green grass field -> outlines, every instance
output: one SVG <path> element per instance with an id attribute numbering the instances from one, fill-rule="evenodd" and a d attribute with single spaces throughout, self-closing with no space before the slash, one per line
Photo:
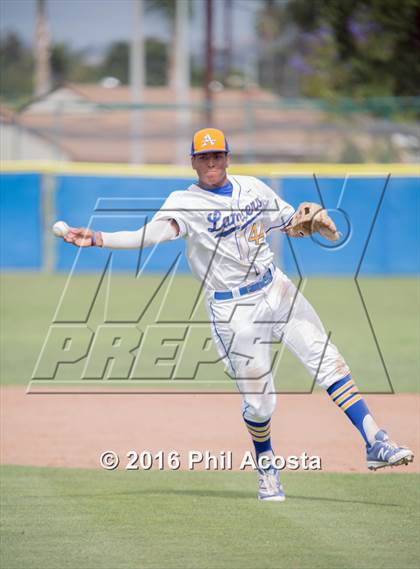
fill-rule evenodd
<path id="1" fill-rule="evenodd" d="M 2 466 L 1 471 L 1 569 L 8 569 L 183 569 L 324 568 L 329 569 L 419 567 L 419 476 L 415 474 L 373 474 L 283 473 L 287 499 L 284 504 L 260 503 L 256 500 L 256 474 L 248 472 L 157 472 L 88 470 Z M 64 287 L 66 277 L 23 273 L 2 276 L 1 380 L 3 384 L 27 385 Z M 419 299 L 417 281 L 413 279 L 378 279 L 359 280 L 372 323 L 396 392 L 418 392 Z M 361 389 L 368 391 L 388 391 L 388 383 L 354 283 L 351 279 L 323 279 L 309 279 L 304 291 L 321 316 L 327 329 L 349 363 Z M 127 276 L 115 276 L 112 282 L 109 310 L 123 320 L 141 312 L 158 282 L 158 277 L 147 277 L 136 283 Z M 176 278 L 159 317 L 169 321 L 183 320 L 191 311 L 191 301 L 198 288 L 191 276 Z M 82 315 L 97 283 L 97 276 L 77 276 L 71 284 L 60 312 L 60 319 L 74 320 Z M 287 353 L 276 372 L 276 384 L 280 391 L 305 391 L 312 384 L 303 366 Z M 192 388 L 229 390 L 233 387 L 224 375 L 222 365 L 203 366 Z M 105 296 L 101 291 L 88 321 L 92 328 L 103 321 Z M 152 323 L 163 300 L 163 289 L 146 312 L 142 324 Z M 207 320 L 202 305 L 193 318 L 194 322 Z M 185 382 L 165 382 L 160 388 L 185 387 Z M 78 377 L 82 367 L 74 366 L 67 378 Z M 100 385 L 114 386 L 116 382 L 100 381 Z"/>
<path id="2" fill-rule="evenodd" d="M 113 472 L 13 467 L 2 467 L 3 494 L 1 511 L 2 569 L 130 569 L 153 568 L 160 569 L 261 568 L 417 568 L 419 560 L 419 480 L 417 475 L 403 474 L 368 475 L 296 473 L 283 475 L 288 497 L 285 503 L 259 503 L 255 497 L 255 475 L 251 473 L 213 472 Z"/>
<path id="3" fill-rule="evenodd" d="M 1 296 L 3 321 L 1 342 L 2 350 L 1 379 L 3 384 L 28 384 L 36 361 L 63 291 L 66 280 L 64 275 L 23 274 L 3 275 Z M 419 292 L 418 281 L 413 278 L 361 278 L 360 284 L 372 324 L 394 388 L 395 392 L 419 392 L 419 387 Z M 383 392 L 389 391 L 389 386 L 368 321 L 353 280 L 344 278 L 311 278 L 305 283 L 304 292 L 319 313 L 327 330 L 332 332 L 332 341 L 337 345 L 349 364 L 361 390 Z M 139 280 L 126 276 L 112 276 L 107 314 L 125 320 L 141 313 L 160 281 L 159 277 L 143 277 Z M 189 276 L 176 277 L 164 303 L 165 286 L 156 296 L 141 320 L 140 328 L 155 321 L 158 309 L 163 307 L 159 319 L 174 322 L 188 318 L 199 283 Z M 72 321 L 84 316 L 98 282 L 98 276 L 76 276 L 72 281 L 59 312 L 60 319 Z M 301 363 L 285 351 L 275 369 L 276 386 L 281 391 L 309 391 L 312 382 Z M 232 389 L 232 382 L 224 375 L 223 364 L 201 365 L 195 381 L 164 381 L 152 384 L 160 388 Z M 92 328 L 103 322 L 105 295 L 103 285 L 88 321 Z M 57 377 L 60 381 L 79 379 L 83 366 L 82 362 L 60 371 Z M 191 322 L 207 321 L 204 307 L 200 305 Z M 151 363 L 145 373 L 154 371 Z M 95 381 L 96 386 L 106 381 Z"/>

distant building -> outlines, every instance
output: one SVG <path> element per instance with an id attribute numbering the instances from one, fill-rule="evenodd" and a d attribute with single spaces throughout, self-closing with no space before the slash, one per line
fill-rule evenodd
<path id="1" fill-rule="evenodd" d="M 66 84 L 27 104 L 20 114 L 22 124 L 46 136 L 59 140 L 74 161 L 130 163 L 132 140 L 131 121 L 132 117 L 130 88 L 126 86 L 107 87 L 97 84 Z M 226 89 L 214 94 L 215 108 L 213 125 L 224 129 L 229 136 L 235 162 L 253 161 L 303 161 L 317 158 L 317 148 L 306 142 L 308 129 L 322 121 L 325 113 L 312 109 L 283 109 L 278 106 L 279 100 L 276 95 L 257 87 L 249 91 Z M 145 110 L 140 111 L 144 116 L 141 126 L 145 163 L 174 163 L 175 147 L 178 135 L 173 91 L 167 87 L 145 87 Z M 188 162 L 190 134 L 193 130 L 204 127 L 203 89 L 192 87 L 190 98 L 192 108 L 188 140 L 185 144 L 185 162 Z M 285 125 L 287 133 L 281 131 Z"/>
<path id="2" fill-rule="evenodd" d="M 19 119 L 18 115 L 6 107 L 0 105 L 0 161 L 13 160 L 29 160 L 33 161 L 42 160 L 70 160 L 71 156 L 61 146 L 45 135 L 22 124 Z"/>

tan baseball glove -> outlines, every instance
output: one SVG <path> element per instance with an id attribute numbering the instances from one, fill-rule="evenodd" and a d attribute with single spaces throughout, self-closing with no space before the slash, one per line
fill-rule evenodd
<path id="1" fill-rule="evenodd" d="M 340 238 L 340 234 L 337 230 L 333 221 L 328 215 L 321 205 L 315 203 L 303 202 L 299 206 L 290 223 L 284 231 L 291 237 L 304 237 L 315 233 L 319 233 L 328 240 L 335 241 Z"/>

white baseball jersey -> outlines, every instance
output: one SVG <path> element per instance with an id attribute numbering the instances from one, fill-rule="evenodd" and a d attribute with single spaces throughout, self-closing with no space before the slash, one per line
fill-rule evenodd
<path id="1" fill-rule="evenodd" d="M 232 196 L 221 195 L 201 188 L 193 183 L 187 190 L 172 192 L 154 218 L 155 220 L 176 219 L 180 229 L 180 237 L 185 237 L 188 262 L 192 271 L 209 290 L 225 291 L 254 282 L 268 269 L 273 259 L 273 254 L 266 240 L 267 233 L 274 229 L 280 229 L 286 225 L 294 213 L 294 208 L 278 197 L 275 192 L 260 180 L 249 176 L 229 176 L 228 180 L 233 184 Z"/>
<path id="2" fill-rule="evenodd" d="M 349 373 L 349 369 L 335 345 L 331 343 L 318 316 L 310 304 L 289 279 L 279 269 L 273 270 L 273 254 L 266 240 L 267 232 L 285 227 L 294 213 L 294 209 L 280 198 L 263 182 L 253 177 L 243 176 L 228 176 L 233 186 L 232 196 L 225 196 L 205 190 L 193 183 L 186 191 L 174 191 L 155 215 L 154 220 L 175 219 L 180 227 L 180 236 L 186 237 L 187 255 L 192 272 L 205 284 L 207 291 L 207 309 L 212 328 L 213 339 L 230 375 L 234 377 L 243 399 L 242 411 L 245 419 L 258 422 L 267 420 L 273 414 L 276 398 L 272 369 L 271 341 L 274 336 L 299 358 L 320 386 L 326 388 Z M 269 267 L 274 279 L 256 292 L 225 300 L 216 299 L 211 291 L 230 291 L 260 280 Z"/>

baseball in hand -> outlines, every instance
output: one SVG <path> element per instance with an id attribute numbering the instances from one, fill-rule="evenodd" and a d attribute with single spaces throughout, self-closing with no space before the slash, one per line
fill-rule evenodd
<path id="1" fill-rule="evenodd" d="M 70 229 L 68 225 L 63 221 L 57 221 L 53 226 L 52 228 L 53 232 L 56 237 L 64 237 L 66 236 Z"/>

